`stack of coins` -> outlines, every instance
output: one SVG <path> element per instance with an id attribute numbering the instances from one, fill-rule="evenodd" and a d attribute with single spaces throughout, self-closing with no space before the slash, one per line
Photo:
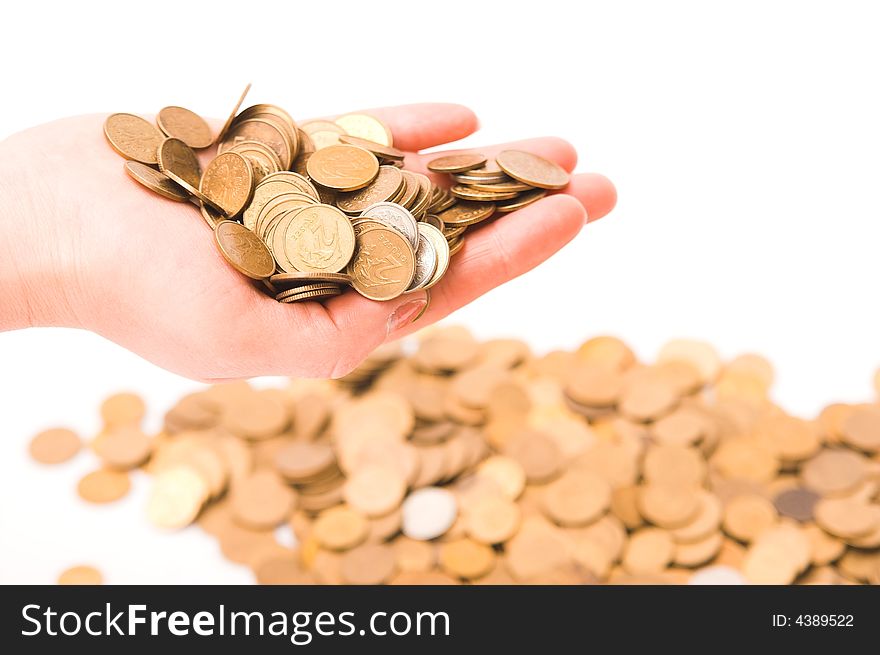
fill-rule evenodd
<path id="1" fill-rule="evenodd" d="M 442 226 L 454 252 L 461 247 L 463 235 L 467 228 L 475 226 L 495 215 L 511 212 L 529 205 L 543 198 L 549 190 L 563 189 L 569 182 L 569 174 L 556 163 L 527 152 L 516 150 L 506 150 L 498 154 L 491 163 L 485 155 L 477 153 L 462 153 L 438 157 L 428 163 L 428 169 L 434 173 L 450 173 L 452 184 L 449 194 L 458 201 L 446 208 L 437 210 L 435 218 Z"/>
<path id="2" fill-rule="evenodd" d="M 426 175 L 404 169 L 405 153 L 393 147 L 392 131 L 378 118 L 363 113 L 348 114 L 333 120 L 310 120 L 299 125 L 278 105 L 257 104 L 238 112 L 248 92 L 246 88 L 215 140 L 205 120 L 189 110 L 172 106 L 158 112 L 157 127 L 136 115 L 121 113 L 108 116 L 103 130 L 111 146 L 126 159 L 125 169 L 131 178 L 167 199 L 196 202 L 223 258 L 241 274 L 258 281 L 280 302 L 318 301 L 339 295 L 349 286 L 372 300 L 390 300 L 410 291 L 430 289 L 443 278 L 452 256 L 462 248 L 465 229 L 491 217 L 493 213 L 511 211 L 539 199 L 550 188 L 560 188 L 568 182 L 568 174 L 553 163 L 520 151 L 507 151 L 498 156 L 499 168 L 488 167 L 483 156 L 458 155 L 434 160 L 430 170 L 453 173 L 458 184 L 450 190 L 436 184 Z M 217 154 L 203 172 L 195 151 L 217 143 Z"/>
<path id="3" fill-rule="evenodd" d="M 765 358 L 746 354 L 725 363 L 708 343 L 676 340 L 663 347 L 654 363 L 640 363 L 624 342 L 608 336 L 590 339 L 572 352 L 557 351 L 539 357 L 518 339 L 475 340 L 465 329 L 435 327 L 410 348 L 385 346 L 343 382 L 294 380 L 284 388 L 255 388 L 244 382 L 210 386 L 182 398 L 166 414 L 162 432 L 146 437 L 141 428 L 144 405 L 130 393 L 114 395 L 101 406 L 105 428 L 88 444 L 101 465 L 79 483 L 80 496 L 91 503 L 112 502 L 129 492 L 128 472 L 139 467 L 154 477 L 146 516 L 161 529 L 177 529 L 195 523 L 215 537 L 228 560 L 250 567 L 262 583 L 526 584 L 649 583 L 880 584 L 880 387 L 875 402 L 829 405 L 814 418 L 792 417 L 769 399 L 774 372 Z M 53 429 L 36 436 L 30 450 L 36 459 L 51 465 L 77 454 L 81 440 L 69 430 Z"/>

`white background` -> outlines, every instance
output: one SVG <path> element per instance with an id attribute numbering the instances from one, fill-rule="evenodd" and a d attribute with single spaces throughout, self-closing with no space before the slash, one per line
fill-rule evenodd
<path id="1" fill-rule="evenodd" d="M 247 80 L 255 84 L 248 101 L 280 103 L 299 119 L 377 105 L 436 100 L 470 104 L 484 125 L 468 146 L 549 133 L 566 137 L 581 151 L 579 170 L 603 171 L 617 183 L 620 201 L 613 215 L 587 228 L 573 244 L 539 269 L 476 302 L 453 317 L 482 336 L 514 335 L 527 339 L 539 350 L 575 346 L 590 334 L 617 333 L 648 359 L 670 337 L 689 336 L 712 341 L 726 357 L 752 350 L 769 355 L 779 370 L 776 397 L 789 410 L 812 415 L 826 402 L 870 398 L 872 373 L 880 362 L 880 308 L 878 302 L 880 235 L 880 43 L 877 16 L 868 2 L 491 2 L 152 2 L 144 3 L 6 3 L 0 23 L 2 90 L 0 136 L 68 114 L 99 111 L 154 112 L 166 104 L 181 104 L 206 115 L 223 116 Z M 70 425 L 88 435 L 98 429 L 97 406 L 103 396 L 122 387 L 138 391 L 150 401 L 152 427 L 173 399 L 194 386 L 91 334 L 56 329 L 0 334 L 0 582 L 52 582 L 63 567 L 82 562 L 96 562 L 111 582 L 246 582 L 246 571 L 223 563 L 213 542 L 194 529 L 171 537 L 152 532 L 142 516 L 146 480 L 138 479 L 131 497 L 108 508 L 85 507 L 74 496 L 75 481 L 93 464 L 87 456 L 53 470 L 29 463 L 25 445 L 35 431 L 54 424 Z"/>

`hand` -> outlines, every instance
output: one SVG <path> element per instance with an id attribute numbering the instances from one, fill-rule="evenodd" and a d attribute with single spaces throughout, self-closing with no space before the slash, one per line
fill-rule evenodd
<path id="1" fill-rule="evenodd" d="M 0 205 L 5 213 L 0 222 L 0 290 L 6 300 L 0 312 L 0 330 L 44 324 L 93 330 L 167 369 L 195 379 L 216 380 L 266 375 L 337 377 L 351 371 L 375 346 L 438 320 L 495 287 L 535 267 L 576 236 L 586 222 L 600 218 L 612 209 L 617 197 L 612 183 L 598 174 L 577 174 L 566 189 L 468 233 L 463 250 L 455 256 L 444 279 L 430 291 L 430 305 L 415 325 L 411 323 L 425 307 L 427 293 L 421 290 L 385 303 L 370 301 L 351 291 L 326 303 L 280 304 L 258 290 L 223 261 L 195 205 L 165 200 L 130 180 L 123 170 L 123 161 L 103 139 L 104 114 L 65 119 L 24 131 L 0 143 Z M 419 104 L 369 111 L 390 125 L 396 146 L 408 152 L 405 167 L 428 174 L 424 163 L 437 155 L 418 155 L 417 151 L 466 137 L 477 129 L 476 116 L 462 105 Z M 577 160 L 573 147 L 561 139 L 547 137 L 478 149 L 489 157 L 506 148 L 519 148 L 550 158 L 571 172 Z M 200 153 L 204 167 L 214 153 Z"/>

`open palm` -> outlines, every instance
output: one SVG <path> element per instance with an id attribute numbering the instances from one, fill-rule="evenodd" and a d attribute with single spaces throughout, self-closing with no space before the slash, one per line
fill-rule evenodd
<path id="1" fill-rule="evenodd" d="M 427 293 L 421 290 L 385 303 L 370 301 L 351 291 L 322 304 L 309 302 L 287 305 L 277 303 L 228 266 L 216 250 L 209 230 L 195 205 L 164 200 L 127 178 L 120 157 L 107 145 L 102 134 L 103 114 L 65 119 L 20 133 L 0 144 L 2 158 L 13 163 L 21 222 L 31 243 L 20 251 L 32 261 L 44 262 L 43 288 L 29 290 L 33 306 L 51 306 L 47 312 L 35 312 L 35 323 L 67 325 L 93 330 L 167 369 L 196 379 L 215 380 L 264 375 L 336 377 L 349 372 L 376 346 L 443 317 L 495 287 L 535 267 L 572 239 L 588 220 L 598 219 L 614 208 L 615 188 L 600 174 L 577 174 L 565 190 L 490 222 L 467 235 L 465 245 L 432 293 L 428 309 L 414 326 L 407 323 L 423 309 Z M 395 146 L 407 152 L 406 168 L 430 175 L 439 184 L 447 181 L 428 172 L 424 164 L 437 154 L 421 155 L 417 151 L 454 141 L 475 132 L 478 120 L 468 108 L 449 104 L 418 104 L 367 111 L 386 121 L 393 133 Z M 478 149 L 489 157 L 506 148 L 519 148 L 552 159 L 571 172 L 577 156 L 571 145 L 558 138 L 544 137 Z M 203 167 L 215 153 L 202 151 Z"/>

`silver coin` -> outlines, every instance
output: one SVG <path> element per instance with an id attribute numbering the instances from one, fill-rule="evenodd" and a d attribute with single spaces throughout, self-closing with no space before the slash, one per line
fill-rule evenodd
<path id="1" fill-rule="evenodd" d="M 451 257 L 448 243 L 446 238 L 441 231 L 431 224 L 424 222 L 419 222 L 418 227 L 420 238 L 425 237 L 433 244 L 437 259 L 436 269 L 430 279 L 419 288 L 429 289 L 438 283 L 446 273 Z"/>
<path id="2" fill-rule="evenodd" d="M 415 253 L 415 272 L 413 280 L 408 289 L 408 291 L 419 289 L 430 282 L 437 269 L 438 262 L 438 258 L 435 246 L 431 240 L 425 233 L 419 230 L 419 245 Z"/>
<path id="3" fill-rule="evenodd" d="M 396 230 L 408 239 L 414 250 L 418 250 L 419 244 L 417 221 L 407 209 L 398 204 L 391 202 L 379 202 L 368 207 L 360 214 L 360 218 L 369 218 Z"/>

